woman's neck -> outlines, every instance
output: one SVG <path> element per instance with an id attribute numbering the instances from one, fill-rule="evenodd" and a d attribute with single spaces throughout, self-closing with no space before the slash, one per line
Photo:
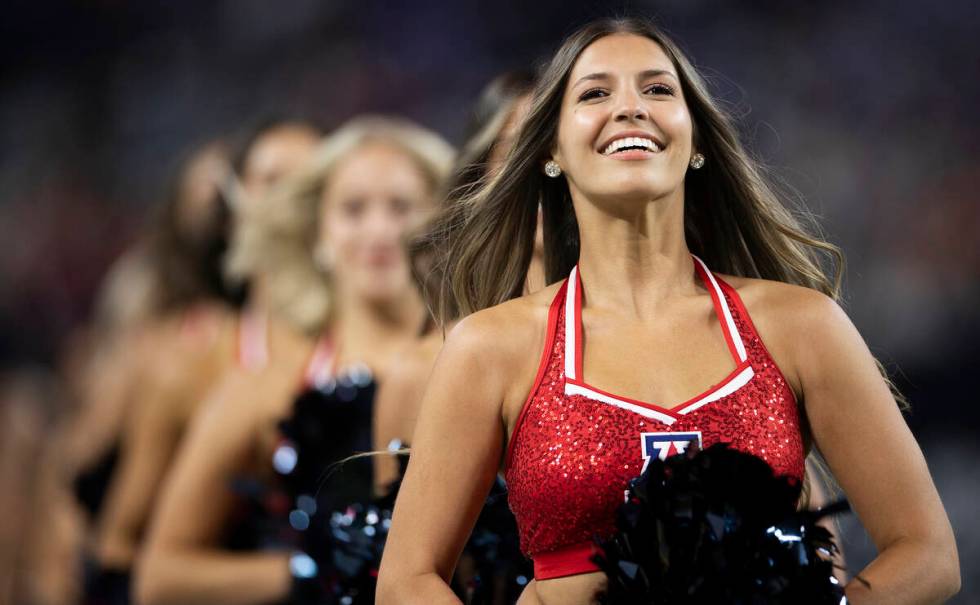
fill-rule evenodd
<path id="1" fill-rule="evenodd" d="M 248 288 L 248 299 L 246 304 L 247 310 L 255 310 L 261 312 L 265 312 L 269 307 L 269 292 L 268 281 L 266 277 L 260 274 L 256 274 L 249 279 Z"/>
<path id="2" fill-rule="evenodd" d="M 410 287 L 403 294 L 384 301 L 372 301 L 338 292 L 337 309 L 332 326 L 333 334 L 343 363 L 361 361 L 372 367 L 385 362 L 388 354 L 406 340 L 417 337 L 423 323 L 425 308 L 416 291 Z"/>
<path id="3" fill-rule="evenodd" d="M 694 265 L 684 235 L 683 192 L 647 203 L 641 212 L 631 216 L 613 216 L 591 203 L 577 204 L 577 214 L 579 219 L 580 247 L 579 269 L 582 275 L 584 292 L 589 306 L 634 315 L 638 320 L 654 316 L 665 299 L 680 293 L 695 293 Z"/>
<path id="4" fill-rule="evenodd" d="M 527 274 L 524 291 L 527 293 L 533 293 L 543 288 L 548 285 L 546 279 L 544 261 L 542 256 L 535 253 L 532 257 Z"/>

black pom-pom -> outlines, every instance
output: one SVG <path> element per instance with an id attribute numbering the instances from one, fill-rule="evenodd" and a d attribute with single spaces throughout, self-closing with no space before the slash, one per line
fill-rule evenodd
<path id="1" fill-rule="evenodd" d="M 273 465 L 288 493 L 294 498 L 304 494 L 316 497 L 319 509 L 338 509 L 350 502 L 368 500 L 372 491 L 372 462 L 368 459 L 349 459 L 353 454 L 372 450 L 372 414 L 376 385 L 367 367 L 356 366 L 350 370 L 303 392 L 294 401 L 292 414 L 278 425 L 282 437 L 273 455 Z"/>
<path id="2" fill-rule="evenodd" d="M 701 451 L 692 446 L 684 453 L 662 460 L 652 458 L 642 475 L 630 482 L 628 495 L 617 516 L 617 534 L 597 542 L 603 552 L 594 559 L 610 580 L 602 602 L 610 604 L 675 605 L 839 605 L 845 602 L 842 589 L 833 577 L 833 557 L 838 552 L 829 532 L 816 523 L 822 517 L 849 509 L 844 500 L 820 511 L 796 511 L 801 486 L 787 477 L 776 477 L 768 464 L 758 457 L 718 444 Z"/>
<path id="3" fill-rule="evenodd" d="M 279 423 L 280 438 L 271 460 L 276 473 L 273 483 L 250 490 L 255 493 L 249 500 L 259 502 L 267 520 L 260 529 L 261 543 L 301 553 L 305 562 L 302 575 L 296 578 L 290 600 L 291 605 L 318 605 L 328 603 L 373 604 L 377 572 L 390 521 L 392 501 L 374 499 L 373 494 L 373 460 L 355 455 L 370 450 L 372 445 L 371 421 L 376 384 L 369 370 L 363 366 L 356 366 L 303 392 L 295 399 L 291 415 Z M 247 494 L 243 485 L 239 483 L 239 493 Z"/>

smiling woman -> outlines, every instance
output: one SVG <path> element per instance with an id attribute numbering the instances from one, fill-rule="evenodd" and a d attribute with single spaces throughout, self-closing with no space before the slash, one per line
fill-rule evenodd
<path id="1" fill-rule="evenodd" d="M 959 571 L 952 531 L 921 454 L 902 417 L 894 395 L 862 339 L 837 303 L 840 275 L 829 278 L 820 266 L 821 254 L 842 260 L 837 248 L 809 234 L 783 205 L 761 166 L 743 149 L 733 122 L 713 100 L 703 79 L 675 44 L 654 26 L 634 19 L 593 22 L 571 36 L 556 53 L 533 94 L 529 115 L 501 170 L 482 187 L 446 206 L 434 232 L 439 245 L 444 307 L 468 315 L 450 333 L 427 387 L 379 578 L 378 597 L 382 603 L 455 601 L 447 583 L 496 472 L 505 472 L 524 552 L 535 561 L 535 576 L 519 602 L 578 605 L 597 601 L 607 580 L 591 562 L 592 536 L 609 536 L 627 481 L 638 474 L 655 447 L 695 438 L 703 448 L 722 441 L 759 458 L 796 483 L 803 478 L 805 457 L 819 449 L 874 539 L 880 554 L 861 574 L 871 585 L 847 584 L 851 603 L 940 603 L 958 590 Z M 521 296 L 531 257 L 539 203 L 543 211 L 547 289 Z"/>

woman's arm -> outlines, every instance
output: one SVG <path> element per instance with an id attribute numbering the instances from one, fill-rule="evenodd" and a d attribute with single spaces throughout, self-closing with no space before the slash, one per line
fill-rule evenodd
<path id="1" fill-rule="evenodd" d="M 824 508 L 838 498 L 832 498 L 821 474 L 822 470 L 819 465 L 808 457 L 806 461 L 806 479 L 809 490 L 809 496 L 807 506 L 810 510 Z M 831 538 L 839 550 L 834 560 L 835 565 L 834 576 L 842 583 L 846 582 L 846 555 L 841 538 L 840 526 L 833 517 L 825 517 L 816 522 L 830 532 Z"/>
<path id="2" fill-rule="evenodd" d="M 129 569 L 141 542 L 158 493 L 190 418 L 230 357 L 225 345 L 233 340 L 222 314 L 209 319 L 208 325 L 218 334 L 218 338 L 188 340 L 174 325 L 160 338 L 131 396 L 136 398 L 128 410 L 122 433 L 120 462 L 107 493 L 105 509 L 99 520 L 97 539 L 97 558 L 103 566 L 114 569 Z"/>
<path id="3" fill-rule="evenodd" d="M 374 408 L 373 429 L 373 450 L 386 451 L 391 441 L 398 438 L 407 447 L 413 443 L 414 430 L 426 384 L 441 346 L 441 336 L 437 345 L 427 339 L 414 343 L 399 353 L 388 369 L 385 377 L 378 387 Z M 399 477 L 399 462 L 394 455 L 379 455 L 374 457 L 374 476 L 375 494 L 384 495 L 390 483 Z"/>
<path id="4" fill-rule="evenodd" d="M 492 310 L 470 316 L 452 330 L 437 360 L 425 393 L 414 435 L 409 466 L 400 491 L 380 571 L 377 593 L 378 604 L 423 603 L 427 605 L 460 602 L 449 588 L 449 582 L 465 542 L 482 507 L 499 465 L 504 437 L 501 411 L 511 385 L 521 382 L 513 368 L 528 356 L 513 353 L 515 343 L 500 331 L 504 322 L 494 321 Z"/>
<path id="5" fill-rule="evenodd" d="M 145 394 L 143 400 L 134 403 L 130 410 L 123 430 L 120 463 L 108 490 L 105 509 L 99 521 L 96 546 L 97 558 L 102 566 L 112 569 L 128 569 L 131 565 L 162 480 L 177 446 L 182 428 L 180 413 L 184 407 L 180 401 L 181 391 L 178 385 L 151 380 L 142 390 Z"/>
<path id="6" fill-rule="evenodd" d="M 149 347 L 142 342 L 148 338 L 131 333 L 116 336 L 114 341 L 95 351 L 89 360 L 81 380 L 79 408 L 62 428 L 64 456 L 60 461 L 67 477 L 73 479 L 81 472 L 93 467 L 121 438 L 129 405 L 142 380 L 149 374 Z"/>
<path id="7" fill-rule="evenodd" d="M 135 594 L 140 605 L 182 604 L 218 605 L 222 604 L 255 605 L 280 601 L 288 595 L 291 579 L 288 569 L 288 553 L 234 553 L 222 551 L 217 545 L 235 503 L 235 498 L 229 488 L 231 478 L 245 472 L 249 465 L 261 419 L 261 402 L 276 389 L 283 398 L 288 396 L 288 385 L 279 385 L 272 389 L 259 377 L 236 371 L 226 378 L 194 418 L 163 491 L 149 529 L 145 550 L 138 564 L 135 580 Z"/>
<path id="8" fill-rule="evenodd" d="M 855 605 L 940 604 L 958 592 L 960 584 L 958 556 L 953 532 L 919 447 L 904 420 L 865 343 L 842 309 L 827 297 L 811 292 L 801 294 L 796 314 L 798 334 L 806 334 L 806 339 L 798 339 L 794 364 L 804 395 L 805 410 L 817 445 L 879 550 L 879 554 L 860 574 L 870 585 L 870 589 L 854 578 L 846 587 L 847 598 Z"/>

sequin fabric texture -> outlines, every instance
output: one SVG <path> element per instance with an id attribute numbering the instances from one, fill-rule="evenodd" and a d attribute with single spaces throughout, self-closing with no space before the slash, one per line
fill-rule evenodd
<path id="1" fill-rule="evenodd" d="M 615 532 L 615 512 L 623 500 L 628 480 L 640 474 L 644 464 L 643 434 L 700 432 L 702 448 L 721 441 L 766 460 L 778 474 L 801 480 L 804 468 L 804 454 L 796 399 L 756 332 L 735 290 L 720 280 L 716 280 L 745 348 L 744 366 L 752 368 L 750 379 L 730 393 L 685 413 L 678 412 L 686 404 L 657 410 L 675 419 L 666 423 L 582 394 L 566 394 L 566 307 L 557 300 L 565 298 L 568 282 L 559 290 L 551 314 L 553 341 L 544 345 L 550 349 L 545 369 L 518 422 L 505 469 L 510 505 L 518 521 L 522 551 L 531 558 L 593 540 L 594 536 L 606 537 Z M 716 314 L 723 320 L 716 301 Z"/>

